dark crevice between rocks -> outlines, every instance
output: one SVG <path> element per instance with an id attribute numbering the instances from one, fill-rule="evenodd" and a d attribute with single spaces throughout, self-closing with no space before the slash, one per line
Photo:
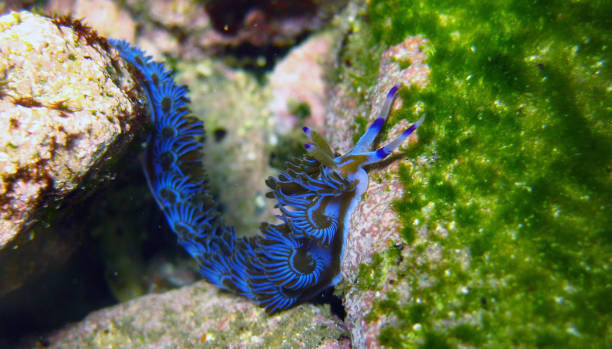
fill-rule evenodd
<path id="1" fill-rule="evenodd" d="M 266 80 L 267 74 L 274 69 L 277 63 L 283 59 L 293 48 L 298 46 L 313 34 L 309 31 L 306 31 L 295 37 L 291 43 L 284 46 L 267 45 L 263 46 L 256 46 L 249 43 L 243 43 L 234 47 L 227 47 L 216 56 L 230 67 L 242 69 L 250 73 L 263 85 Z"/>
<path id="2" fill-rule="evenodd" d="M 115 301 L 104 279 L 104 261 L 99 255 L 95 246 L 86 241 L 69 260 L 66 264 L 31 281 L 22 287 L 0 298 L 0 347 L 4 348 L 21 347 L 27 347 L 24 342 L 38 342 L 44 345 L 46 341 L 44 334 L 52 330 L 80 320 L 93 310 L 112 305 Z"/>
<path id="3" fill-rule="evenodd" d="M 311 17 L 316 14 L 318 5 L 316 1 L 310 0 L 228 0 L 205 0 L 205 7 L 211 19 L 213 26 L 217 31 L 226 33 L 231 35 L 236 33 L 244 27 L 248 14 L 257 11 L 261 12 L 262 16 L 266 16 L 268 21 L 281 20 L 290 17 L 301 17 L 306 16 Z"/>
<path id="4" fill-rule="evenodd" d="M 64 236 L 69 231 L 79 231 L 81 236 L 73 254 L 62 264 L 29 281 L 20 288 L 0 297 L 0 348 L 17 348 L 44 347 L 49 344 L 48 335 L 74 322 L 78 322 L 94 311 L 120 303 L 112 287 L 114 271 L 112 260 L 125 260 L 131 265 L 122 265 L 123 268 L 146 268 L 154 258 L 174 261 L 175 257 L 185 254 L 178 245 L 149 191 L 137 156 L 141 150 L 138 142 L 133 142 L 122 161 L 120 171 L 113 174 L 114 180 L 104 184 L 92 195 L 76 204 L 63 207 L 64 213 L 49 229 L 40 232 L 36 238 L 41 234 L 51 234 L 68 239 L 76 237 Z M 129 258 L 122 258 L 124 252 L 116 253 L 118 249 L 130 253 Z M 145 280 L 141 278 L 131 282 L 136 283 Z"/>
<path id="5" fill-rule="evenodd" d="M 221 60 L 230 67 L 243 69 L 253 74 L 260 82 L 264 81 L 267 73 L 274 68 L 277 62 L 283 59 L 290 50 L 304 41 L 325 22 L 329 21 L 329 14 L 323 14 L 319 13 L 320 2 L 311 0 L 283 1 L 271 0 L 234 0 L 228 1 L 206 0 L 198 0 L 204 4 L 205 10 L 210 18 L 213 29 L 227 38 L 227 42 L 218 46 L 200 47 L 208 56 L 215 57 Z M 177 39 L 180 45 L 185 45 L 194 34 L 190 29 L 178 26 L 169 26 L 159 21 L 152 19 L 147 19 L 157 28 L 168 32 Z M 311 25 L 302 28 L 292 36 L 284 37 L 282 33 L 286 30 L 282 24 L 287 21 L 302 21 L 305 17 Z M 128 10 L 134 19 L 142 15 L 136 10 L 128 6 Z M 173 55 L 168 55 L 169 66 L 172 67 Z M 278 36 L 278 41 L 269 39 Z"/>
<path id="6" fill-rule="evenodd" d="M 317 297 L 313 298 L 310 302 L 314 304 L 329 304 L 332 314 L 336 316 L 343 321 L 345 320 L 347 314 L 343 304 L 342 299 L 338 296 L 334 294 L 335 287 L 329 287 L 320 293 Z"/>
<path id="7" fill-rule="evenodd" d="M 278 61 L 282 60 L 292 48 L 298 46 L 308 38 L 313 32 L 309 30 L 305 30 L 301 34 L 297 35 L 285 44 L 281 45 L 270 43 L 261 46 L 255 45 L 245 41 L 233 46 L 229 44 L 227 46 L 219 47 L 200 48 L 210 56 L 220 60 L 230 67 L 243 69 L 248 72 L 254 75 L 261 84 L 265 80 L 266 74 L 270 72 L 276 65 Z M 178 39 L 179 43 L 184 44 L 192 33 L 186 32 L 183 28 L 177 27 L 167 27 L 160 23 L 153 21 L 158 27 L 169 32 Z M 166 55 L 166 59 L 169 67 L 172 67 L 178 60 L 170 55 Z"/>

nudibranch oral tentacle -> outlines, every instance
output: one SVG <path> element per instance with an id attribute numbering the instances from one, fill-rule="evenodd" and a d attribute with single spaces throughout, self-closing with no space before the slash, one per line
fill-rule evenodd
<path id="1" fill-rule="evenodd" d="M 232 227 L 224 224 L 218 207 L 210 194 L 202 167 L 204 128 L 203 123 L 190 115 L 186 88 L 175 83 L 169 70 L 161 63 L 155 62 L 141 50 L 123 41 L 108 40 L 131 65 L 141 79 L 147 99 L 153 127 L 148 139 L 143 165 L 148 184 L 158 205 L 163 212 L 180 245 L 199 262 L 201 274 L 214 285 L 252 300 L 271 313 L 286 309 L 308 300 L 341 280 L 340 268 L 351 215 L 368 186 L 368 175 L 363 167 L 383 160 L 403 143 L 422 123 L 423 118 L 408 128 L 397 138 L 378 149 L 371 149 L 383 126 L 391 109 L 399 87 L 395 85 L 387 95 L 379 116 L 361 137 L 353 149 L 344 155 L 336 155 L 323 136 L 307 127 L 302 129 L 311 142 L 305 145 L 307 156 L 287 162 L 287 168 L 276 177 L 267 178 L 266 183 L 271 190 L 265 196 L 275 199 L 281 214 L 277 224 L 262 223 L 260 235 L 253 237 L 238 237 Z"/>
<path id="2" fill-rule="evenodd" d="M 393 86 L 387 94 L 379 116 L 377 118 L 369 127 L 367 130 L 360 138 L 353 149 L 353 150 L 346 154 L 348 156 L 354 153 L 358 153 L 367 152 L 372 146 L 376 138 L 382 129 L 390 112 L 397 93 L 400 88 L 397 86 Z"/>

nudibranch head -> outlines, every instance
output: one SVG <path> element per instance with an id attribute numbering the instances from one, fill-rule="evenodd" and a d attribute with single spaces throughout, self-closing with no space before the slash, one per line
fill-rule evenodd
<path id="1" fill-rule="evenodd" d="M 303 128 L 306 135 L 313 143 L 304 145 L 310 155 L 329 168 L 334 170 L 341 176 L 345 178 L 352 178 L 365 166 L 384 160 L 388 156 L 395 150 L 420 126 L 424 119 L 424 117 L 419 120 L 408 128 L 398 137 L 386 145 L 376 150 L 372 151 L 370 149 L 386 121 L 400 86 L 396 85 L 388 92 L 379 117 L 372 123 L 368 129 L 361 137 L 353 149 L 345 155 L 335 156 L 325 138 L 316 132 L 306 127 Z"/>

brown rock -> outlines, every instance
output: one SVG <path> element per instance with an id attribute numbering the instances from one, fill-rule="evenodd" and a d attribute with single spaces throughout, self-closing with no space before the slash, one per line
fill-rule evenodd
<path id="1" fill-rule="evenodd" d="M 25 280 L 66 259 L 78 241 L 70 231 L 55 232 L 49 227 L 67 212 L 62 208 L 83 198 L 99 183 L 108 178 L 109 163 L 115 162 L 133 136 L 142 118 L 142 98 L 135 83 L 124 65 L 115 58 L 117 53 L 110 50 L 107 43 L 78 21 L 71 29 L 67 18 L 54 20 L 24 11 L 10 13 L 0 17 L 0 294 L 19 287 Z"/>
<path id="2" fill-rule="evenodd" d="M 79 323 L 57 332 L 48 338 L 49 348 L 107 348 L 111 347 L 134 348 L 337 348 L 350 348 L 344 328 L 339 320 L 326 311 L 311 305 L 302 305 L 269 317 L 264 310 L 245 299 L 221 291 L 204 281 L 190 286 L 158 295 L 150 295 L 92 313 Z"/>

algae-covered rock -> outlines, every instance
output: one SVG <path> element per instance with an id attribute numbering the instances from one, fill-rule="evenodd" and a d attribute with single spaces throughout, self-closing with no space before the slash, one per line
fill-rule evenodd
<path id="1" fill-rule="evenodd" d="M 45 234 L 58 217 L 66 213 L 60 209 L 83 199 L 99 183 L 108 179 L 109 165 L 116 161 L 137 130 L 142 114 L 138 88 L 125 67 L 116 58 L 104 40 L 79 23 L 73 28 L 68 19 L 53 19 L 24 12 L 13 12 L 0 17 L 0 294 L 14 289 L 31 276 L 43 272 L 49 266 L 65 260 L 78 242 L 77 236 L 67 231 Z"/>
<path id="2" fill-rule="evenodd" d="M 431 68 L 430 83 L 424 90 L 399 91 L 404 105 L 395 112 L 408 120 L 415 120 L 414 105 L 428 115 L 408 156 L 418 159 L 413 164 L 401 162 L 398 174 L 404 187 L 402 199 L 394 204 L 401 225 L 396 229 L 403 240 L 382 250 L 360 267 L 359 275 L 347 278 L 348 298 L 359 287 L 371 305 L 357 309 L 366 314 L 362 328 L 375 331 L 365 339 L 362 332 L 351 332 L 354 347 L 442 348 L 457 347 L 611 347 L 612 320 L 609 296 L 612 292 L 611 258 L 612 136 L 612 70 L 610 66 L 610 4 L 602 2 L 570 3 L 561 1 L 476 3 L 383 0 L 369 2 L 363 13 L 347 43 L 339 76 L 346 82 L 337 88 L 347 95 L 378 94 L 379 85 L 370 83 L 380 77 L 378 59 L 385 50 L 417 34 L 428 40 L 425 63 Z"/>

